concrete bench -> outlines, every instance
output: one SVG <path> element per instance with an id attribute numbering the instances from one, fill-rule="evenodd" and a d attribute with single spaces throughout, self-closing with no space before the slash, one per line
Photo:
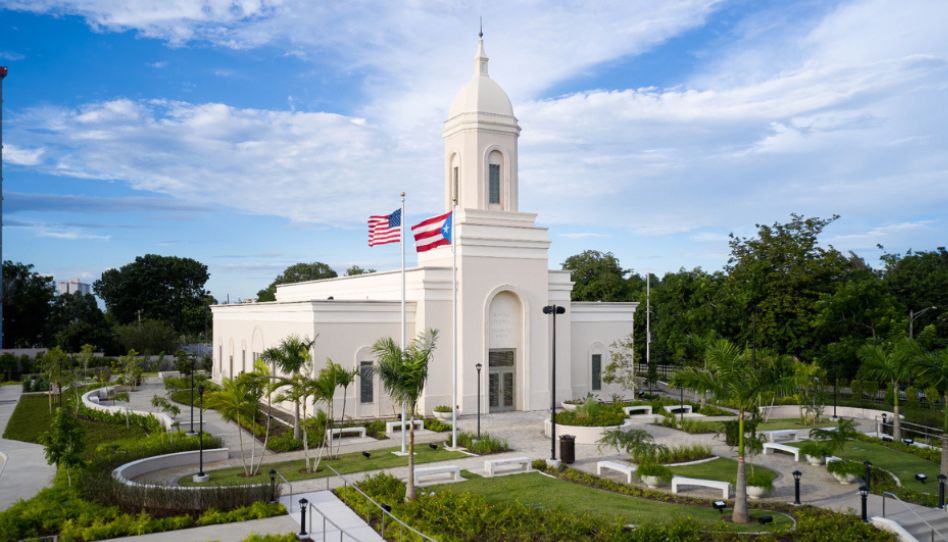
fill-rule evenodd
<path id="1" fill-rule="evenodd" d="M 602 476 L 602 471 L 605 469 L 616 471 L 625 474 L 627 478 L 627 483 L 631 484 L 633 474 L 636 470 L 638 466 L 612 461 L 597 461 L 597 475 Z"/>
<path id="2" fill-rule="evenodd" d="M 405 422 L 398 421 L 386 422 L 386 433 L 390 434 L 396 431 L 396 430 L 400 431 L 403 426 L 407 429 L 410 421 L 406 420 Z M 415 419 L 414 422 L 415 428 L 419 430 L 424 430 L 424 421 L 421 419 Z"/>
<path id="3" fill-rule="evenodd" d="M 331 431 L 333 437 L 341 437 L 348 433 L 349 434 L 353 434 L 359 437 L 366 437 L 366 428 L 363 426 L 354 426 L 352 427 L 345 427 L 333 428 Z"/>
<path id="4" fill-rule="evenodd" d="M 496 473 L 496 467 L 500 466 L 515 465 L 523 467 L 524 472 L 530 471 L 529 470 L 532 459 L 528 457 L 514 457 L 512 458 L 507 458 L 490 460 L 484 461 L 484 469 L 487 476 L 494 476 Z"/>
<path id="5" fill-rule="evenodd" d="M 768 450 L 771 450 L 773 452 L 779 451 L 788 453 L 793 455 L 796 462 L 799 462 L 800 452 L 799 448 L 794 447 L 783 444 L 769 442 L 763 444 L 763 454 L 766 455 Z"/>
<path id="6" fill-rule="evenodd" d="M 786 441 L 794 441 L 799 440 L 799 431 L 794 429 L 789 429 L 787 430 L 775 430 L 763 432 L 769 442 Z"/>
<path id="7" fill-rule="evenodd" d="M 673 476 L 671 486 L 673 495 L 678 493 L 678 487 L 683 485 L 707 487 L 709 488 L 722 490 L 722 498 L 726 500 L 729 498 L 730 490 L 730 482 L 703 479 L 691 478 L 679 476 Z"/>
<path id="8" fill-rule="evenodd" d="M 420 481 L 423 478 L 435 475 L 444 474 L 450 474 L 450 479 L 456 481 L 460 480 L 460 467 L 456 465 L 439 465 L 435 466 L 415 468 L 415 477 L 416 481 Z"/>
<path id="9" fill-rule="evenodd" d="M 692 414 L 693 410 L 691 405 L 667 405 L 663 407 L 665 411 L 674 414 L 682 414 L 680 413 L 688 414 Z"/>
<path id="10" fill-rule="evenodd" d="M 641 415 L 652 415 L 653 413 L 652 407 L 649 405 L 639 405 L 637 406 L 628 406 L 622 407 L 623 411 L 625 412 L 626 416 Z"/>

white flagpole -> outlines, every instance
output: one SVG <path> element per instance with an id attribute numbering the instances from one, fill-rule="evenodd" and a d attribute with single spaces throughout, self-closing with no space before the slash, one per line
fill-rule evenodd
<path id="1" fill-rule="evenodd" d="M 400 230 L 401 240 L 401 346 L 403 353 L 407 346 L 406 296 L 405 259 L 405 247 L 406 243 L 405 230 L 406 219 L 405 210 L 405 192 L 401 192 Z M 407 454 L 407 441 L 405 425 L 406 415 L 406 406 L 403 401 L 401 412 L 401 455 Z"/>
<path id="2" fill-rule="evenodd" d="M 457 440 L 457 329 L 457 298 L 456 277 L 457 273 L 456 250 L 457 230 L 456 217 L 453 215 L 456 210 L 456 199 L 452 207 L 451 221 L 452 273 L 452 363 L 451 367 L 452 391 L 452 447 L 456 449 L 458 447 Z"/>

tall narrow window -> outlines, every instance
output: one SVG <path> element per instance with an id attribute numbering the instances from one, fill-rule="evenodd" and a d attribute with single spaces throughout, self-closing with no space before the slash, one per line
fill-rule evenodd
<path id="1" fill-rule="evenodd" d="M 234 358 L 233 354 L 229 354 L 229 375 L 232 379 L 234 376 Z"/>
<path id="2" fill-rule="evenodd" d="M 454 165 L 452 176 L 452 205 L 456 205 L 459 200 L 459 167 Z"/>
<path id="3" fill-rule="evenodd" d="M 373 361 L 362 361 L 360 364 L 360 399 L 361 403 L 374 403 L 373 373 Z"/>
<path id="4" fill-rule="evenodd" d="M 218 366 L 218 370 L 219 374 L 223 374 L 223 347 L 219 345 Z"/>
<path id="5" fill-rule="evenodd" d="M 241 373 L 246 372 L 246 351 L 242 349 L 241 354 Z"/>
<path id="6" fill-rule="evenodd" d="M 597 391 L 601 390 L 601 368 L 602 354 L 592 354 L 592 383 L 591 387 L 593 391 Z"/>
<path id="7" fill-rule="evenodd" d="M 502 156 L 500 152 L 496 151 L 492 151 L 489 156 L 489 166 L 488 191 L 488 204 L 501 204 L 501 172 Z"/>

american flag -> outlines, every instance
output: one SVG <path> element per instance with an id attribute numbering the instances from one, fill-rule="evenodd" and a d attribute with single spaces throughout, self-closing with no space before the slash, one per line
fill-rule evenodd
<path id="1" fill-rule="evenodd" d="M 451 244 L 452 238 L 452 213 L 448 212 L 425 220 L 413 226 L 412 227 L 417 252 L 423 252 L 441 246 Z"/>
<path id="2" fill-rule="evenodd" d="M 369 217 L 368 222 L 369 231 L 368 238 L 368 246 L 373 246 L 391 243 L 397 243 L 400 241 L 401 221 L 401 210 L 399 209 L 388 215 L 382 216 L 374 215 Z"/>

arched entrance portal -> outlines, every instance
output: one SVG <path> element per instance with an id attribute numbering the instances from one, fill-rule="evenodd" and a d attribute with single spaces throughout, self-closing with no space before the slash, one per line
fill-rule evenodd
<path id="1" fill-rule="evenodd" d="M 522 306 L 518 297 L 510 291 L 504 291 L 497 294 L 491 301 L 489 312 L 488 372 L 487 399 L 489 413 L 514 410 L 521 399 L 518 395 L 518 361 L 523 353 L 522 336 Z"/>

